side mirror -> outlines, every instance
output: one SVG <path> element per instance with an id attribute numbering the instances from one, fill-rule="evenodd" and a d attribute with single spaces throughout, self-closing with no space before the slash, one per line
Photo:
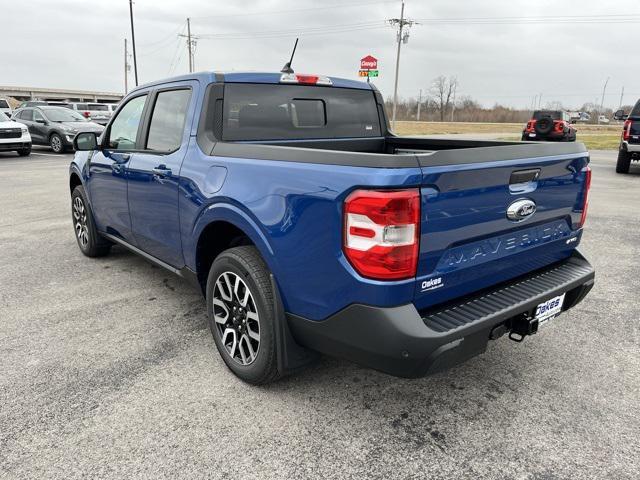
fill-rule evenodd
<path id="1" fill-rule="evenodd" d="M 92 132 L 84 132 L 78 134 L 74 139 L 73 143 L 75 150 L 80 151 L 85 151 L 96 150 L 98 146 L 98 143 L 96 134 Z"/>

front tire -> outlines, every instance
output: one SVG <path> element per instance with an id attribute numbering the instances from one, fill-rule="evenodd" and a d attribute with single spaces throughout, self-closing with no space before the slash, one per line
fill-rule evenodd
<path id="1" fill-rule="evenodd" d="M 626 174 L 629 172 L 631 160 L 631 154 L 624 150 L 619 150 L 616 168 L 616 172 Z"/>
<path id="2" fill-rule="evenodd" d="M 18 150 L 17 151 L 18 155 L 21 157 L 29 156 L 31 153 L 31 148 L 29 145 L 29 147 Z"/>
<path id="3" fill-rule="evenodd" d="M 207 308 L 210 328 L 220 355 L 227 366 L 234 374 L 244 381 L 255 385 L 273 382 L 279 377 L 276 348 L 274 306 L 274 296 L 267 267 L 254 246 L 241 246 L 227 250 L 217 257 L 213 263 L 209 272 L 206 290 Z"/>
<path id="4" fill-rule="evenodd" d="M 59 154 L 64 152 L 64 144 L 62 138 L 59 134 L 55 133 L 53 133 L 50 138 L 50 146 L 51 148 L 54 153 Z"/>
<path id="5" fill-rule="evenodd" d="M 81 252 L 88 257 L 100 257 L 108 254 L 112 245 L 111 243 L 99 235 L 96 229 L 94 219 L 88 203 L 86 199 L 86 195 L 82 186 L 77 186 L 73 191 L 71 196 L 72 204 L 72 218 L 76 239 Z"/>

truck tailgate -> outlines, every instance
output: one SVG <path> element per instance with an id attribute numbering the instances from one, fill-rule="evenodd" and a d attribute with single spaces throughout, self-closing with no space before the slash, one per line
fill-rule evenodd
<path id="1" fill-rule="evenodd" d="M 579 243 L 582 230 L 580 226 L 587 173 L 588 154 L 584 152 L 530 158 L 526 157 L 486 161 L 487 151 L 477 153 L 478 161 L 453 162 L 431 159 L 426 155 L 417 155 L 422 166 L 420 251 L 414 303 L 419 310 L 493 286 L 568 257 Z M 490 149 L 497 158 L 501 146 Z M 463 157 L 474 156 L 468 150 Z M 529 147 L 514 152 L 530 151 Z M 446 159 L 456 154 L 452 152 Z"/>

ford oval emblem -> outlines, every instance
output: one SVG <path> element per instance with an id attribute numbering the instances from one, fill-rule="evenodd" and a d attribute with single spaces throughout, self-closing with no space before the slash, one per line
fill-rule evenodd
<path id="1" fill-rule="evenodd" d="M 508 208 L 506 214 L 508 219 L 514 222 L 520 222 L 532 216 L 536 211 L 536 204 L 532 200 L 526 199 L 521 199 L 512 203 Z"/>

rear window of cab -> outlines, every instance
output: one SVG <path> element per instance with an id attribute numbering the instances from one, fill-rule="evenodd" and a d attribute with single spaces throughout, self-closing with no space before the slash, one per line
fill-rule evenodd
<path id="1" fill-rule="evenodd" d="M 222 136 L 224 140 L 233 141 L 284 140 L 336 138 L 363 138 L 380 136 L 381 132 L 376 101 L 373 91 L 343 88 L 293 85 L 265 84 L 234 84 L 230 83 L 225 85 Z"/>

